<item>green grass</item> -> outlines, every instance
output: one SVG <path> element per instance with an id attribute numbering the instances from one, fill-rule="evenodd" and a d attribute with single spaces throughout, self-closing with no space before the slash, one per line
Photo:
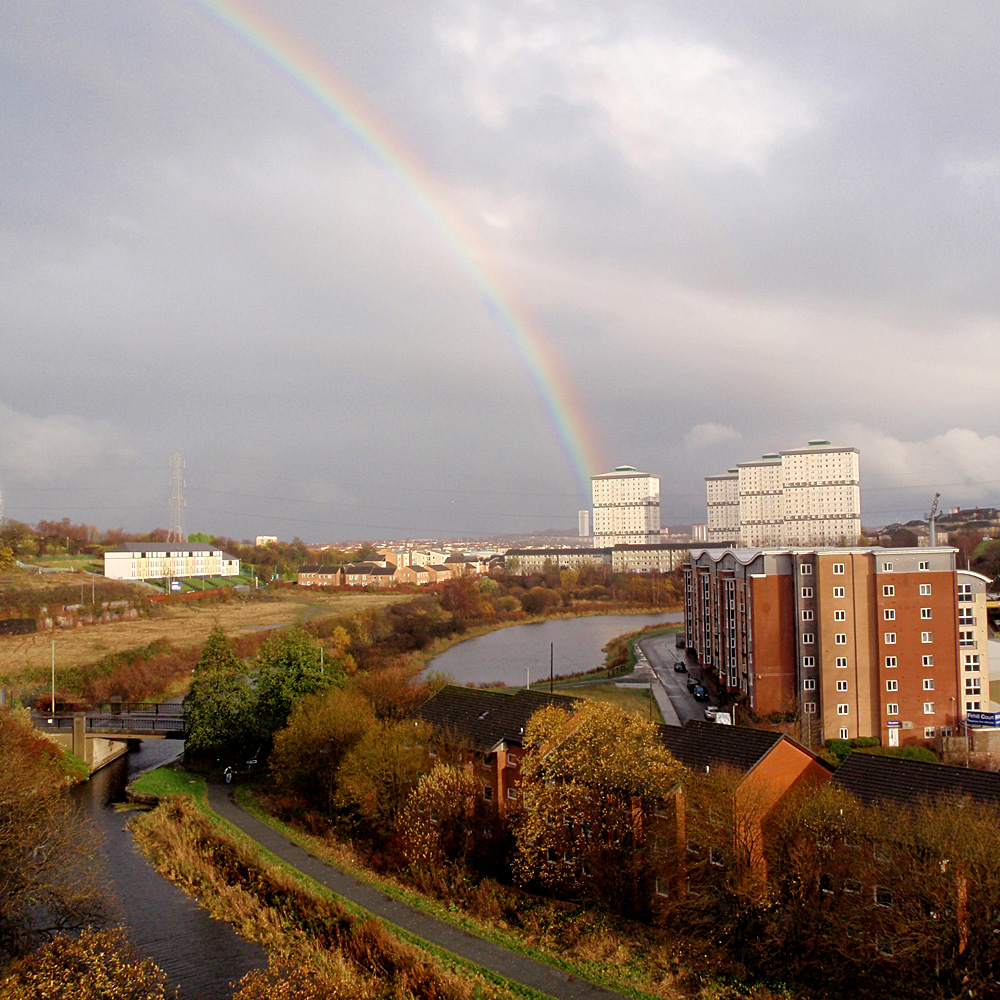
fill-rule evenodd
<path id="1" fill-rule="evenodd" d="M 70 780 L 74 784 L 89 780 L 90 776 L 90 768 L 86 763 L 69 750 L 57 743 L 59 754 L 57 764 Z"/>
<path id="2" fill-rule="evenodd" d="M 506 949 L 549 966 L 640 1000 L 663 1000 L 655 995 L 638 989 L 609 973 L 609 965 L 601 961 L 575 962 L 562 954 L 555 954 L 527 943 L 514 933 L 500 929 L 493 924 L 478 920 L 457 909 L 451 909 L 448 903 L 424 895 L 382 878 L 360 865 L 337 862 L 335 866 L 390 897 L 404 903 L 443 922 L 459 928 Z M 262 807 L 249 786 L 243 786 L 236 791 L 236 800 L 242 808 L 298 845 L 322 858 L 323 839 L 308 835 L 268 814 Z M 405 938 L 422 947 L 433 948 L 418 938 Z M 486 971 L 473 966 L 480 974 L 489 975 Z M 407 934 L 391 925 L 394 933 Z M 530 992 L 526 995 L 544 996 Z"/>
<path id="3" fill-rule="evenodd" d="M 147 795 L 166 796 L 180 794 L 191 796 L 202 812 L 215 817 L 215 813 L 210 813 L 208 805 L 207 789 L 204 777 L 186 772 L 168 765 L 149 772 L 136 780 L 129 787 L 135 791 Z"/>
<path id="4" fill-rule="evenodd" d="M 655 699 L 651 697 L 648 688 L 633 689 L 623 688 L 612 682 L 592 684 L 564 685 L 558 693 L 573 695 L 585 699 L 611 703 L 633 714 L 639 714 L 657 723 L 663 723 L 663 718 Z"/>

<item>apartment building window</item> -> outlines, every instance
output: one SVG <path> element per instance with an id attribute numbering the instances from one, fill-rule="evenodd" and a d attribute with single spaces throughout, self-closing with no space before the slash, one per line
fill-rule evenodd
<path id="1" fill-rule="evenodd" d="M 839 703 L 837 706 L 837 715 L 848 715 L 850 706 L 845 703 Z"/>
<path id="2" fill-rule="evenodd" d="M 883 585 L 883 597 L 890 597 L 894 596 L 894 585 Z"/>
<path id="3" fill-rule="evenodd" d="M 968 608 L 960 608 L 958 619 L 959 625 L 963 625 L 970 626 L 975 624 L 975 619 L 972 609 Z"/>
<path id="4" fill-rule="evenodd" d="M 800 571 L 801 575 L 812 575 L 813 571 L 812 564 L 805 563 L 800 566 Z"/>
<path id="5" fill-rule="evenodd" d="M 801 613 L 803 621 L 814 621 L 814 611 L 810 609 L 803 609 Z"/>
<path id="6" fill-rule="evenodd" d="M 841 586 L 833 587 L 833 598 L 845 598 L 845 588 Z"/>
<path id="7" fill-rule="evenodd" d="M 920 608 L 920 615 L 921 619 L 932 619 L 932 608 Z"/>
<path id="8" fill-rule="evenodd" d="M 924 727 L 924 739 L 934 739 L 936 736 L 936 727 Z"/>
<path id="9" fill-rule="evenodd" d="M 953 735 L 953 731 L 952 727 L 948 726 L 942 726 L 941 729 L 941 737 L 950 737 Z"/>
<path id="10" fill-rule="evenodd" d="M 837 691 L 842 692 L 848 690 L 848 681 L 844 680 L 838 680 L 836 683 L 836 687 Z"/>
<path id="11" fill-rule="evenodd" d="M 507 790 L 507 799 L 517 799 L 518 795 L 518 790 L 514 787 L 509 787 Z"/>
<path id="12" fill-rule="evenodd" d="M 979 711 L 981 707 L 981 703 L 978 701 L 966 701 L 966 707 L 967 711 Z"/>
<path id="13" fill-rule="evenodd" d="M 921 643 L 933 643 L 933 632 L 926 631 L 921 633 Z"/>
<path id="14" fill-rule="evenodd" d="M 846 727 L 841 727 L 839 730 L 841 740 L 842 739 L 849 739 L 849 729 Z"/>
<path id="15" fill-rule="evenodd" d="M 845 563 L 834 563 L 832 567 L 832 571 L 833 575 L 845 575 Z"/>
<path id="16" fill-rule="evenodd" d="M 924 583 L 919 585 L 919 592 L 920 596 L 930 596 L 932 592 L 932 585 L 928 583 Z"/>
<path id="17" fill-rule="evenodd" d="M 836 659 L 836 668 L 845 668 L 848 666 L 847 657 L 842 656 L 838 656 Z"/>
<path id="18" fill-rule="evenodd" d="M 807 678 L 803 680 L 803 690 L 816 690 L 816 680 L 813 678 Z"/>
<path id="19" fill-rule="evenodd" d="M 923 706 L 923 713 L 933 715 L 935 712 L 935 702 L 925 702 Z"/>
<path id="20" fill-rule="evenodd" d="M 891 608 L 885 608 L 884 611 L 884 620 L 895 620 L 896 614 L 895 609 Z"/>
<path id="21" fill-rule="evenodd" d="M 842 621 L 846 620 L 846 612 L 843 610 L 835 610 L 834 615 L 834 621 Z"/>
<path id="22" fill-rule="evenodd" d="M 893 572 L 893 563 L 889 562 L 884 562 L 882 568 L 883 572 Z"/>
<path id="23" fill-rule="evenodd" d="M 959 635 L 960 639 L 960 646 L 962 647 L 975 646 L 975 637 L 973 631 L 960 631 Z"/>
<path id="24" fill-rule="evenodd" d="M 812 587 L 802 587 L 801 590 L 801 595 L 802 599 L 812 599 L 814 592 Z"/>
<path id="25" fill-rule="evenodd" d="M 885 632 L 884 635 L 884 640 L 885 644 L 896 644 L 896 633 L 892 632 Z"/>
<path id="26" fill-rule="evenodd" d="M 957 589 L 958 591 L 958 600 L 961 602 L 967 602 L 972 601 L 972 588 L 971 584 L 959 584 Z"/>
<path id="27" fill-rule="evenodd" d="M 924 678 L 922 686 L 924 691 L 930 691 L 935 689 L 935 682 L 934 678 Z"/>
<path id="28" fill-rule="evenodd" d="M 981 696 L 981 683 L 979 677 L 967 677 L 965 680 L 965 694 L 968 696 Z"/>
<path id="29" fill-rule="evenodd" d="M 802 668 L 815 668 L 815 657 L 812 655 L 806 655 L 802 657 Z"/>
<path id="30" fill-rule="evenodd" d="M 804 703 L 803 707 L 805 714 L 816 714 L 817 710 L 817 703 L 810 701 Z"/>
<path id="31" fill-rule="evenodd" d="M 891 716 L 895 716 L 899 714 L 899 707 L 897 703 L 886 703 L 886 711 L 887 715 Z"/>
<path id="32" fill-rule="evenodd" d="M 885 664 L 886 668 L 897 668 L 897 656 L 885 656 Z"/>
<path id="33" fill-rule="evenodd" d="M 930 567 L 929 565 L 929 561 L 920 561 L 918 564 L 918 570 L 923 571 L 928 571 Z"/>
<path id="34" fill-rule="evenodd" d="M 933 654 L 926 654 L 922 656 L 922 666 L 926 667 L 930 667 L 934 665 L 934 658 Z"/>
<path id="35" fill-rule="evenodd" d="M 898 691 L 898 681 L 895 679 L 890 679 L 886 681 L 886 690 L 889 692 L 893 692 Z"/>
<path id="36" fill-rule="evenodd" d="M 840 645 L 847 645 L 847 635 L 843 633 L 836 633 L 835 636 L 835 644 Z"/>
<path id="37" fill-rule="evenodd" d="M 802 633 L 802 644 L 814 644 L 815 638 L 813 633 Z"/>
<path id="38" fill-rule="evenodd" d="M 965 671 L 976 672 L 980 671 L 980 654 L 965 654 L 964 659 L 964 667 Z"/>

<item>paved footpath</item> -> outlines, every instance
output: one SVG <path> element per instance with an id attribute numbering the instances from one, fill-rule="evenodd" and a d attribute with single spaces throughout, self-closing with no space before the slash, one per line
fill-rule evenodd
<path id="1" fill-rule="evenodd" d="M 504 948 L 437 919 L 387 895 L 319 859 L 245 811 L 234 802 L 227 786 L 209 783 L 209 803 L 214 811 L 235 825 L 265 848 L 314 880 L 380 918 L 477 965 L 560 1000 L 625 1000 L 623 995 L 586 981 Z"/>

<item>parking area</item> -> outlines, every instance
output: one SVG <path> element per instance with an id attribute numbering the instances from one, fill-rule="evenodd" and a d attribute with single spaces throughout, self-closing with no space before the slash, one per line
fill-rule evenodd
<path id="1" fill-rule="evenodd" d="M 642 639 L 638 643 L 656 676 L 660 681 L 681 725 L 690 719 L 704 719 L 706 707 L 715 703 L 713 698 L 701 701 L 695 698 L 688 685 L 689 679 L 696 684 L 701 681 L 701 669 L 688 660 L 683 649 L 677 649 L 675 642 L 675 634 L 671 633 Z M 673 667 L 678 660 L 686 665 L 686 672 L 676 671 Z"/>

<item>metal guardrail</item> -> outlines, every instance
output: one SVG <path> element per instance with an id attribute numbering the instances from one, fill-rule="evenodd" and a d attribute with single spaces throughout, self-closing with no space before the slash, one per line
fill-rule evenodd
<path id="1" fill-rule="evenodd" d="M 174 718 L 183 718 L 185 713 L 183 705 L 177 702 L 156 703 L 150 702 L 106 702 L 98 705 L 96 710 L 102 714 L 117 715 L 135 714 L 159 716 Z"/>
<path id="2" fill-rule="evenodd" d="M 183 716 L 169 717 L 143 716 L 101 716 L 85 716 L 85 730 L 89 732 L 119 732 L 124 734 L 133 733 L 186 733 L 186 720 Z M 74 717 L 57 716 L 43 719 L 37 723 L 38 728 L 56 730 L 73 730 Z"/>

